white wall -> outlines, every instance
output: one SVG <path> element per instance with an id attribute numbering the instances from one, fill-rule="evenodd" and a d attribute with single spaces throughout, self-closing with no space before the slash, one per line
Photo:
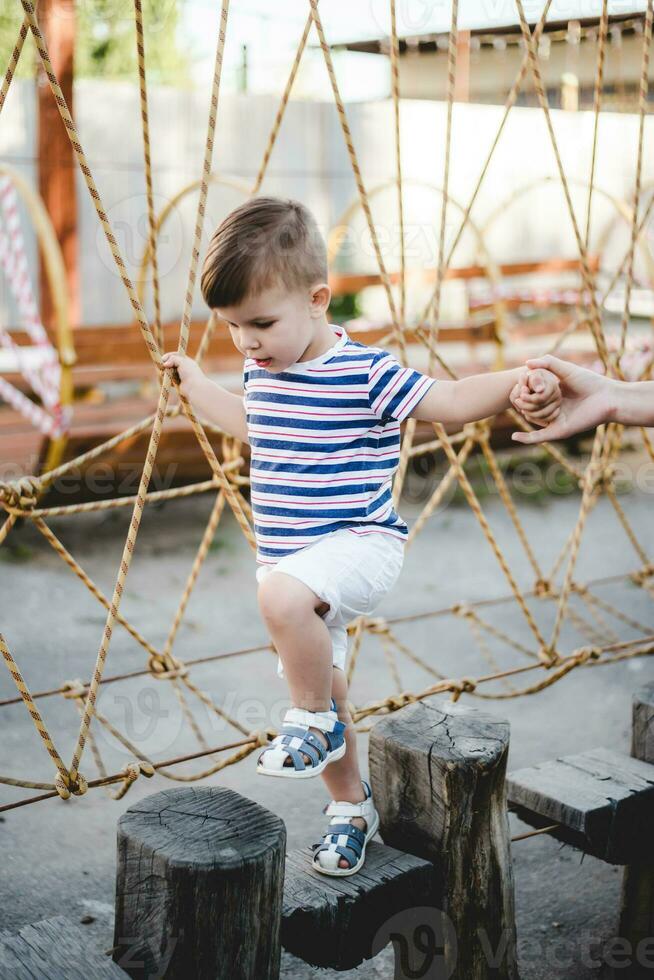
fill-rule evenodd
<path id="1" fill-rule="evenodd" d="M 129 271 L 135 276 L 147 233 L 138 92 L 134 85 L 83 80 L 76 84 L 75 108 L 81 139 Z M 311 206 L 324 230 L 332 226 L 357 193 L 334 105 L 330 103 L 291 102 L 261 192 L 295 196 Z M 441 202 L 438 193 L 417 187 L 412 183 L 442 184 L 446 109 L 443 103 L 403 100 L 401 131 L 409 266 L 435 265 Z M 200 174 L 206 128 L 207 96 L 154 87 L 150 91 L 153 158 L 157 207 Z M 494 224 L 486 239 L 495 262 L 576 254 L 572 229 L 559 180 L 522 198 Z M 472 215 L 479 225 L 520 186 L 558 173 L 541 111 L 516 107 L 511 113 Z M 276 97 L 226 95 L 220 102 L 213 169 L 252 185 L 277 107 Z M 82 306 L 84 323 L 130 322 L 132 310 L 116 271 L 80 173 L 79 178 Z M 455 106 L 449 192 L 456 201 L 467 204 L 504 110 L 496 106 L 461 104 Z M 365 182 L 368 189 L 395 178 L 392 105 L 387 102 L 348 105 L 347 111 Z M 636 116 L 606 113 L 601 120 L 596 184 L 619 198 L 630 198 L 635 172 L 638 121 Z M 159 250 L 165 318 L 181 314 L 195 215 L 196 194 L 178 207 L 166 227 Z M 34 182 L 35 109 L 32 83 L 14 82 L 0 122 L 0 155 Z M 571 179 L 586 180 L 589 172 L 593 114 L 551 112 L 565 168 Z M 384 251 L 388 269 L 399 269 L 399 240 L 395 190 L 373 199 L 373 213 L 387 242 Z M 360 211 L 353 221 L 355 256 L 338 261 L 339 267 L 370 272 L 377 268 Z M 223 215 L 244 198 L 234 189 L 212 188 L 208 202 L 205 239 Z M 593 213 L 590 248 L 612 217 L 613 207 L 598 195 Z M 612 235 L 606 262 L 619 261 L 628 244 L 628 230 L 623 224 Z M 452 264 L 465 265 L 476 259 L 476 243 L 470 231 L 464 234 Z M 646 119 L 644 182 L 654 181 L 651 118 Z M 572 189 L 580 227 L 585 228 L 585 189 Z M 458 223 L 456 209 L 447 217 L 450 242 Z M 203 306 L 198 290 L 193 314 L 203 316 Z"/>

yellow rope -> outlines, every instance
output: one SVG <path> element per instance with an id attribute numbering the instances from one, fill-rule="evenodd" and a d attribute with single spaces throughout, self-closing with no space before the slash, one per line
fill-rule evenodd
<path id="1" fill-rule="evenodd" d="M 156 771 L 168 778 L 186 782 L 199 780 L 239 761 L 275 736 L 270 730 L 249 732 L 189 678 L 189 665 L 173 655 L 174 642 L 191 595 L 227 502 L 252 548 L 251 510 L 238 488 L 247 485 L 238 440 L 224 437 L 221 464 L 205 432 L 220 430 L 197 418 L 186 398 L 169 408 L 172 372 L 162 372 L 157 412 L 115 437 L 42 476 L 0 483 L 0 504 L 9 515 L 0 528 L 1 544 L 20 517 L 30 520 L 108 613 L 91 681 L 66 681 L 58 691 L 31 694 L 2 636 L 0 646 L 7 667 L 57 770 L 53 784 L 0 776 L 7 785 L 46 790 L 46 795 L 0 807 L 7 810 L 42 799 L 84 794 L 89 787 L 119 785 L 112 798 L 120 799 L 140 776 L 152 777 Z M 654 636 L 620 642 L 602 612 L 648 635 L 652 628 L 637 623 L 572 579 L 585 522 L 600 493 L 606 492 L 640 560 L 641 567 L 630 578 L 647 591 L 654 571 L 617 498 L 611 481 L 613 461 L 620 449 L 620 426 L 598 430 L 590 462 L 584 473 L 551 445 L 546 450 L 583 484 L 579 516 L 561 556 L 569 555 L 564 584 L 558 593 L 543 576 L 490 445 L 487 420 L 450 439 L 442 426 L 435 425 L 437 441 L 429 447 L 443 449 L 450 467 L 410 534 L 411 542 L 456 478 L 511 587 L 511 599 L 517 602 L 539 646 L 534 652 L 482 618 L 476 609 L 495 601 L 454 605 L 446 611 L 465 619 L 493 673 L 482 677 L 447 678 L 399 641 L 387 620 L 361 617 L 349 627 L 352 644 L 347 676 L 350 681 L 366 635 L 379 639 L 396 688 L 402 688 L 396 650 L 437 678 L 437 683 L 417 693 L 401 691 L 353 713 L 355 720 L 400 709 L 405 704 L 446 691 L 456 701 L 462 693 L 486 699 L 524 696 L 545 689 L 577 667 L 596 665 L 654 653 Z M 216 492 L 214 505 L 163 648 L 159 651 L 121 614 L 119 608 L 145 503 L 208 491 Z M 97 710 L 99 685 L 122 678 L 103 678 L 112 631 L 118 621 L 149 654 L 147 671 L 153 679 L 170 682 L 185 718 L 202 749 L 196 753 L 154 764 Z M 550 1 L 531 35 L 519 0 L 518 4 L 526 52 L 508 98 L 502 122 L 456 236 L 446 256 L 444 232 L 449 193 L 452 109 L 455 83 L 457 4 L 454 0 L 448 46 L 447 123 L 438 265 L 435 289 L 416 333 L 428 348 L 430 368 L 436 362 L 452 377 L 456 377 L 435 347 L 442 282 L 481 185 L 506 120 L 528 68 L 532 69 L 540 102 L 545 115 L 579 248 L 586 288 L 593 287 L 587 259 L 606 25 L 605 0 L 599 48 L 593 154 L 584 242 L 579 235 L 541 81 L 534 47 L 544 28 Z M 161 325 L 141 0 L 134 0 L 149 227 L 155 309 L 155 340 L 126 271 L 37 23 L 33 3 L 21 0 L 26 15 L 0 91 L 1 112 L 29 28 L 33 35 L 61 115 L 153 361 L 160 367 Z M 400 136 L 398 52 L 395 1 L 391 0 L 391 70 L 401 254 L 399 315 L 384 263 L 349 126 L 315 0 L 310 0 L 311 8 L 252 192 L 257 193 L 263 181 L 312 24 L 316 27 L 358 191 L 375 250 L 392 317 L 394 335 L 406 364 L 404 220 Z M 130 498 L 64 507 L 36 508 L 40 496 L 57 478 L 151 427 L 150 441 L 138 493 Z M 106 509 L 116 506 L 132 506 L 132 516 L 111 600 L 104 596 L 42 518 Z M 462 467 L 474 445 L 478 443 L 536 577 L 534 593 L 521 592 Z M 147 493 L 164 420 L 184 412 L 213 473 L 212 479 L 192 486 Z M 211 167 L 229 3 L 222 1 L 198 208 L 178 348 L 185 353 L 190 331 L 190 318 Z M 66 769 L 35 705 L 35 698 L 56 692 L 73 701 L 82 718 L 70 768 Z M 632 284 L 634 243 L 643 228 L 653 201 L 638 220 L 644 103 L 647 91 L 647 52 L 652 30 L 652 0 L 648 0 L 640 94 L 641 126 L 631 244 L 619 272 L 627 265 L 628 289 Z M 242 740 L 211 748 L 187 701 L 186 694 L 194 694 L 208 710 L 240 732 Z M 136 758 L 119 772 L 108 775 L 89 725 L 93 716 Z M 557 601 L 557 615 L 551 643 L 548 648 L 525 600 L 530 596 Z M 565 616 L 594 643 L 563 657 L 554 648 Z M 529 665 L 500 670 L 484 634 L 493 637 L 532 661 Z M 178 775 L 169 767 L 231 749 L 237 750 L 199 773 Z M 87 740 L 101 778 L 87 781 L 78 769 Z M 533 669 L 548 671 L 544 679 L 518 690 L 508 678 Z M 426 449 L 412 446 L 414 420 L 406 428 L 401 460 L 404 475 L 408 459 Z M 590 289 L 593 331 L 599 351 L 604 340 L 594 292 Z M 217 321 L 212 313 L 195 356 L 199 362 L 206 351 Z M 596 627 L 569 604 L 570 595 L 578 595 L 600 624 Z M 497 680 L 507 689 L 502 692 L 480 692 L 478 686 Z M 271 647 L 264 646 L 195 660 L 199 663 Z M 422 616 L 399 617 L 393 622 L 407 622 Z M 527 425 L 512 412 L 517 424 Z"/>

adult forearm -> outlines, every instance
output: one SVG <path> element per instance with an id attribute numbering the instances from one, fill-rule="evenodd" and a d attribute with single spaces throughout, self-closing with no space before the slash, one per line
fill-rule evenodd
<path id="1" fill-rule="evenodd" d="M 654 426 L 654 381 L 620 382 L 622 381 L 611 380 L 608 396 L 611 408 L 609 417 L 614 421 L 629 425 Z"/>
<path id="2" fill-rule="evenodd" d="M 206 377 L 201 377 L 192 387 L 187 397 L 196 413 L 208 421 L 218 426 L 227 433 L 244 442 L 248 442 L 245 409 L 242 397 L 228 391 Z"/>

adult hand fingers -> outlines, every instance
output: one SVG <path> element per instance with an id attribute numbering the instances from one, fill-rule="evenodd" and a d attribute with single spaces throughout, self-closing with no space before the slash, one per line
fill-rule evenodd
<path id="1" fill-rule="evenodd" d="M 529 432 L 516 432 L 512 433 L 512 440 L 526 445 L 537 444 L 562 438 L 565 434 L 563 425 L 558 418 L 549 425 L 541 429 Z"/>

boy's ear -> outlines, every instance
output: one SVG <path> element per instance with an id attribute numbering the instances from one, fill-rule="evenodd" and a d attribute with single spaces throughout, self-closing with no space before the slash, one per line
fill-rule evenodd
<path id="1" fill-rule="evenodd" d="M 327 283 L 315 283 L 310 290 L 310 313 L 312 317 L 317 317 L 326 313 L 331 299 L 331 289 Z"/>

